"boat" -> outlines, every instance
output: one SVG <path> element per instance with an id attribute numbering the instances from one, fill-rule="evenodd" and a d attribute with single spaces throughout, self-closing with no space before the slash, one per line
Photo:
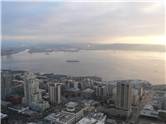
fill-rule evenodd
<path id="1" fill-rule="evenodd" d="M 66 62 L 81 62 L 78 60 L 66 60 Z"/>

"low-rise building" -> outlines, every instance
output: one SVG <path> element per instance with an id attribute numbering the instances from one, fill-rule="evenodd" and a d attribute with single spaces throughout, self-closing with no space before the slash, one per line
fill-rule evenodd
<path id="1" fill-rule="evenodd" d="M 18 113 L 22 113 L 24 111 L 29 109 L 29 106 L 17 105 L 13 106 L 8 107 L 8 109 L 14 112 Z"/>
<path id="2" fill-rule="evenodd" d="M 37 103 L 32 103 L 31 108 L 30 106 L 31 109 L 36 111 L 41 112 L 49 108 L 50 107 L 50 103 L 49 105 L 48 101 L 42 100 Z"/>
<path id="3" fill-rule="evenodd" d="M 159 112 L 154 110 L 153 108 L 154 107 L 150 105 L 146 105 L 142 111 L 140 112 L 140 116 L 143 116 L 152 118 L 156 118 L 157 120 L 159 113 Z"/>
<path id="4" fill-rule="evenodd" d="M 8 115 L 3 113 L 0 113 L 0 116 L 1 124 L 8 124 Z"/>
<path id="5" fill-rule="evenodd" d="M 46 124 L 74 124 L 75 122 L 75 115 L 72 113 L 66 112 L 62 111 L 64 112 L 52 113 L 44 118 L 44 119 L 43 123 Z"/>
<path id="6" fill-rule="evenodd" d="M 117 124 L 116 120 L 112 119 L 107 119 L 106 122 L 106 124 Z"/>
<path id="7" fill-rule="evenodd" d="M 38 116 L 39 113 L 30 109 L 29 110 L 29 106 L 18 105 L 12 106 L 8 107 L 8 108 L 13 114 L 17 114 L 22 115 L 26 117 L 30 117 L 34 118 Z"/>
<path id="8" fill-rule="evenodd" d="M 106 119 L 106 115 L 105 115 L 102 113 L 89 113 L 91 114 L 87 114 L 89 115 L 83 118 L 77 123 L 75 124 L 105 124 Z"/>
<path id="9" fill-rule="evenodd" d="M 77 111 L 76 110 L 77 106 L 78 108 L 78 103 L 76 102 L 69 102 L 65 105 L 66 107 L 66 111 L 71 112 Z"/>
<path id="10" fill-rule="evenodd" d="M 76 121 L 80 120 L 84 115 L 84 113 L 87 109 L 89 107 L 86 107 L 80 103 L 80 104 L 76 102 L 68 102 L 65 106 L 67 107 L 63 110 L 69 113 L 71 113 L 75 115 L 75 117 Z"/>
<path id="11" fill-rule="evenodd" d="M 95 97 L 94 96 L 95 91 L 93 90 L 94 89 L 88 88 L 82 91 L 82 97 L 88 99 Z"/>

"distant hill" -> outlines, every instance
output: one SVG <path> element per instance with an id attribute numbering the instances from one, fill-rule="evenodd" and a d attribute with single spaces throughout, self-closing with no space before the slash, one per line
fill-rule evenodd
<path id="1" fill-rule="evenodd" d="M 2 42 L 1 55 L 9 55 L 17 53 L 22 51 L 28 48 L 30 53 L 39 52 L 49 52 L 56 51 L 73 52 L 77 52 L 80 50 L 118 50 L 143 51 L 148 51 L 161 52 L 165 52 L 166 50 L 166 46 L 164 45 L 159 45 L 141 44 L 96 44 L 80 43 L 60 44 L 46 44 L 48 43 L 42 44 L 36 44 L 29 42 L 14 42 L 16 41 L 10 42 L 6 42 Z"/>
<path id="2" fill-rule="evenodd" d="M 91 50 L 110 50 L 108 49 L 117 50 L 128 50 L 143 51 L 152 51 L 161 52 L 165 52 L 166 50 L 166 46 L 162 45 L 158 45 L 144 44 L 91 44 L 93 45 L 89 45 L 91 46 L 86 49 Z"/>

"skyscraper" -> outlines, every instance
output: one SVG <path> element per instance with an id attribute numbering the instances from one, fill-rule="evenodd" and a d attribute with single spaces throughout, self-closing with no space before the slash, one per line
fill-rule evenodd
<path id="1" fill-rule="evenodd" d="M 2 71 L 1 74 L 1 95 L 2 99 L 5 99 L 9 94 L 10 96 L 10 94 L 12 91 L 12 85 L 11 87 L 12 83 L 11 84 L 13 77 L 11 72 L 6 70 L 4 71 Z"/>
<path id="2" fill-rule="evenodd" d="M 131 99 L 132 96 L 131 95 L 132 91 L 131 93 L 132 86 L 131 88 L 131 83 L 127 81 L 123 81 L 123 82 L 121 81 L 119 82 L 117 82 L 117 96 L 116 107 L 119 109 L 127 111 L 130 111 L 131 107 L 132 100 Z"/>
<path id="3" fill-rule="evenodd" d="M 39 88 L 39 81 L 33 73 L 27 73 L 25 77 L 24 88 L 24 99 L 26 104 L 31 107 L 31 109 L 39 111 L 42 111 L 48 108 L 49 108 L 49 104 L 48 102 L 43 100 L 41 94 L 41 92 Z"/>
<path id="4" fill-rule="evenodd" d="M 96 97 L 98 97 L 102 98 L 107 96 L 107 87 L 104 85 L 98 85 L 100 86 L 95 86 L 95 93 Z"/>
<path id="5" fill-rule="evenodd" d="M 115 86 L 111 84 L 106 85 L 107 89 L 106 88 L 107 93 L 107 97 L 108 96 L 112 98 L 113 94 L 113 90 Z"/>
<path id="6" fill-rule="evenodd" d="M 39 80 L 37 79 L 36 78 L 34 74 L 32 73 L 27 73 L 25 78 L 24 89 L 25 103 L 28 105 L 32 105 L 32 103 L 37 103 L 39 100 L 40 102 L 41 96 L 39 89 Z"/>
<path id="7" fill-rule="evenodd" d="M 62 102 L 61 98 L 62 100 L 62 92 L 61 94 L 62 90 L 62 84 L 60 83 L 50 83 L 49 86 L 49 100 L 52 105 L 60 104 Z"/>

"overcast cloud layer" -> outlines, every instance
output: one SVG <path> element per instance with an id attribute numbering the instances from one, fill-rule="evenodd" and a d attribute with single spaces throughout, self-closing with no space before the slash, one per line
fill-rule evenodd
<path id="1" fill-rule="evenodd" d="M 101 43 L 132 42 L 147 42 L 151 43 L 148 39 L 157 37 L 164 34 L 164 6 L 163 1 L 158 0 L 158 2 L 94 2 L 2 2 L 2 41 L 29 41 L 43 43 L 49 42 L 54 43 L 87 43 Z"/>

